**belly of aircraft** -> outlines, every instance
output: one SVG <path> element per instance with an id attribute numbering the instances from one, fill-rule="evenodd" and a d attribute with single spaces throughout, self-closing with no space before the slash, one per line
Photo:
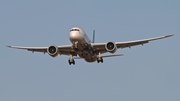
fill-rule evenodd
<path id="1" fill-rule="evenodd" d="M 77 51 L 77 53 L 79 56 L 80 57 L 84 59 L 85 61 L 90 62 L 95 62 L 96 60 L 96 56 L 94 55 L 90 52 L 85 50 L 86 51 Z"/>
<path id="2" fill-rule="evenodd" d="M 85 61 L 90 62 L 95 62 L 97 59 L 96 55 L 94 54 L 92 49 L 91 48 L 85 40 L 81 40 L 81 42 L 78 42 L 77 45 L 76 53 L 80 56 L 79 57 L 83 58 Z"/>

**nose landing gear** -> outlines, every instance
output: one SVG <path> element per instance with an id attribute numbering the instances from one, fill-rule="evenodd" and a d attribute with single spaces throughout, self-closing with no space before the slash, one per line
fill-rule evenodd
<path id="1" fill-rule="evenodd" d="M 73 45 L 75 49 L 78 49 L 78 41 L 77 41 L 76 42 L 75 41 Z"/>

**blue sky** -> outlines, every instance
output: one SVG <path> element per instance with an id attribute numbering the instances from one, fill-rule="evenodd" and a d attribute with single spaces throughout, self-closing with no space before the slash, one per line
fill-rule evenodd
<path id="1" fill-rule="evenodd" d="M 95 101 L 99 100 L 104 101 L 157 101 L 180 101 L 180 72 L 180 52 L 179 41 L 180 35 L 180 0 L 153 0 L 149 1 L 143 0 L 128 0 L 124 1 L 116 0 L 111 1 L 83 0 L 70 1 L 68 0 L 33 0 L 29 1 L 25 0 L 0 0 L 0 38 L 1 42 L 0 47 L 1 52 L 0 59 L 0 100 L 3 101 L 65 101 Z M 96 29 L 96 42 L 121 41 L 127 41 L 147 38 L 171 34 L 175 34 L 175 36 L 165 39 L 151 42 L 143 46 L 136 46 L 129 49 L 120 49 L 115 53 L 124 54 L 122 57 L 109 58 L 105 59 L 103 64 L 92 63 L 88 63 L 83 60 L 76 60 L 76 66 L 69 66 L 67 56 L 59 56 L 55 58 L 50 57 L 48 54 L 38 53 L 33 53 L 26 51 L 6 48 L 7 45 L 36 46 L 63 45 L 71 44 L 68 38 L 69 29 L 75 26 L 80 27 L 92 38 L 92 31 Z"/>

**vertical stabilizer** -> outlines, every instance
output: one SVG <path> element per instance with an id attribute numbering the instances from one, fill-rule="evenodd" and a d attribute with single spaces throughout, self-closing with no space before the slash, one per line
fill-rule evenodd
<path id="1" fill-rule="evenodd" d="M 95 41 L 95 30 L 93 30 L 93 36 L 92 43 L 96 42 Z"/>

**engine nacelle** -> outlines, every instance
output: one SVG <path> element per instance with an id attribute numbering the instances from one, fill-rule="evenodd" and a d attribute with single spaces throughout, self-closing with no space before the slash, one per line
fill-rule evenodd
<path id="1" fill-rule="evenodd" d="M 59 47 L 55 46 L 51 45 L 53 46 L 49 46 L 47 49 L 48 54 L 53 57 L 56 57 L 58 54 L 59 53 L 58 48 Z"/>
<path id="2" fill-rule="evenodd" d="M 115 43 L 113 42 L 108 42 L 105 46 L 106 50 L 111 53 L 115 53 L 117 49 L 117 47 Z"/>

